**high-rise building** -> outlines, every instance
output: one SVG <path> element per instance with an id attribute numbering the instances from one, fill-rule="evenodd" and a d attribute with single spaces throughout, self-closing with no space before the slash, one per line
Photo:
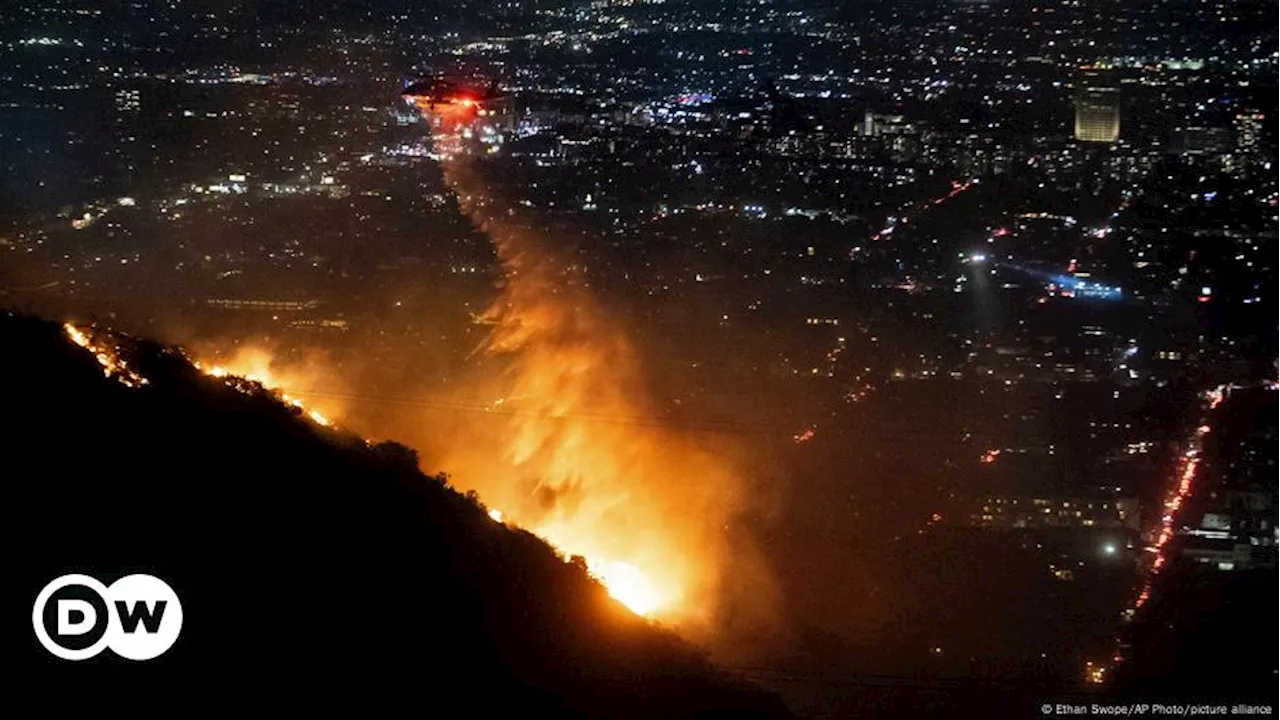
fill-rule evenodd
<path id="1" fill-rule="evenodd" d="M 1076 80 L 1074 138 L 1079 141 L 1112 143 L 1118 140 L 1120 132 L 1120 89 L 1108 71 L 1090 68 L 1080 70 Z"/>
<path id="2" fill-rule="evenodd" d="M 1230 151 L 1232 138 L 1229 130 L 1224 127 L 1190 126 L 1176 129 L 1173 138 L 1172 148 L 1177 152 L 1193 155 L 1220 155 Z"/>
<path id="3" fill-rule="evenodd" d="M 875 137 L 889 135 L 913 135 L 919 133 L 914 123 L 909 123 L 903 115 L 873 113 L 867 110 L 864 116 L 862 135 L 870 137 Z"/>
<path id="4" fill-rule="evenodd" d="M 1252 153 L 1257 150 L 1265 116 L 1261 113 L 1251 111 L 1236 115 L 1235 122 L 1236 144 L 1238 150 L 1244 153 Z"/>
<path id="5" fill-rule="evenodd" d="M 140 91 L 136 89 L 122 89 L 115 92 L 114 97 L 116 109 L 121 113 L 137 113 L 140 109 Z"/>

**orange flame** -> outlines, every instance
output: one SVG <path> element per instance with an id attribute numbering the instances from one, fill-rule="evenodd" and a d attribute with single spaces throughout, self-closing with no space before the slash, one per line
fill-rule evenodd
<path id="1" fill-rule="evenodd" d="M 241 378 L 258 384 L 267 390 L 274 391 L 283 402 L 301 411 L 314 423 L 327 427 L 333 425 L 330 419 L 336 411 L 329 399 L 323 411 L 311 403 L 306 403 L 289 393 L 305 393 L 314 386 L 323 373 L 310 363 L 289 364 L 278 361 L 267 348 L 251 345 L 240 349 L 230 357 L 214 363 L 193 362 L 194 366 L 209 376 L 222 379 L 232 379 Z"/>
<path id="2" fill-rule="evenodd" d="M 737 509 L 739 480 L 729 462 L 658 422 L 636 420 L 656 416 L 644 383 L 640 357 L 621 328 L 604 312 L 589 289 L 583 269 L 550 250 L 539 233 L 523 224 L 520 215 L 485 196 L 483 183 L 463 152 L 445 153 L 444 172 L 465 213 L 492 238 L 505 272 L 505 284 L 486 317 L 495 324 L 483 350 L 508 363 L 508 371 L 496 393 L 511 412 L 503 430 L 477 429 L 440 464 L 503 509 L 503 516 L 522 523 L 569 555 L 583 555 L 589 569 L 619 601 L 637 613 L 689 627 L 709 620 L 722 567 L 728 555 L 727 524 Z"/>
<path id="3" fill-rule="evenodd" d="M 128 387 L 133 388 L 148 384 L 148 380 L 131 369 L 128 364 L 120 355 L 116 347 L 94 341 L 87 332 L 70 323 L 65 323 L 63 327 L 69 339 L 75 344 L 90 352 L 102 367 L 105 377 L 109 378 L 114 377 L 122 384 Z"/>

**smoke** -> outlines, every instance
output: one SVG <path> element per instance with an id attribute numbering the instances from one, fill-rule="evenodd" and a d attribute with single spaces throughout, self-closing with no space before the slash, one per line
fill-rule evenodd
<path id="1" fill-rule="evenodd" d="M 608 569 L 622 563 L 640 571 L 656 617 L 698 641 L 714 644 L 726 621 L 726 608 L 735 606 L 736 625 L 758 625 L 774 611 L 775 592 L 764 562 L 736 524 L 749 499 L 742 473 L 723 448 L 713 448 L 690 431 L 667 423 L 647 388 L 640 356 L 625 331 L 601 306 L 572 247 L 558 247 L 521 212 L 489 194 L 477 164 L 465 154 L 452 153 L 441 165 L 464 213 L 492 239 L 505 275 L 498 296 L 486 314 L 494 329 L 479 351 L 502 363 L 505 370 L 484 389 L 503 421 L 478 423 L 455 436 L 457 443 L 438 460 L 460 486 L 477 490 L 487 504 L 558 545 L 565 553 L 582 555 L 613 589 Z"/>

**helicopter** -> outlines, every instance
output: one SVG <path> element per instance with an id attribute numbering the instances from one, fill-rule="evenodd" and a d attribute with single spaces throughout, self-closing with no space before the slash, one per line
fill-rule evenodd
<path id="1" fill-rule="evenodd" d="M 435 114 L 459 112 L 469 115 L 475 114 L 484 115 L 506 101 L 507 95 L 501 92 L 496 80 L 483 87 L 473 84 L 437 77 L 414 81 L 406 86 L 400 95 L 420 111 Z"/>

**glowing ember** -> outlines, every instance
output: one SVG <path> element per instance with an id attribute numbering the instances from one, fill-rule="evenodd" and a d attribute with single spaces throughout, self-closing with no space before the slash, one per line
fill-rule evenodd
<path id="1" fill-rule="evenodd" d="M 77 345 L 89 351 L 103 368 L 104 376 L 108 378 L 114 377 L 123 385 L 133 388 L 148 384 L 148 380 L 129 368 L 127 362 L 121 357 L 117 347 L 95 343 L 88 334 L 70 323 L 65 323 L 64 329 L 70 340 Z"/>

